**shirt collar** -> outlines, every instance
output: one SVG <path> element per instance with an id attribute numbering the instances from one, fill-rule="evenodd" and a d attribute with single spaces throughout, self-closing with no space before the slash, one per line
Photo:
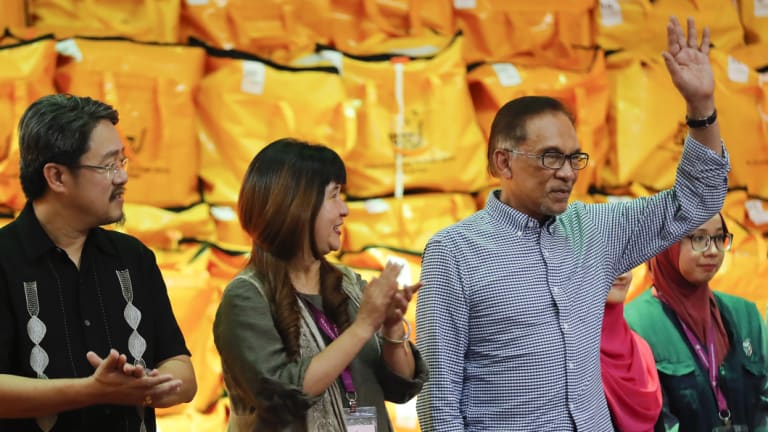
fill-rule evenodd
<path id="1" fill-rule="evenodd" d="M 57 247 L 50 238 L 41 225 L 35 213 L 31 201 L 28 201 L 16 220 L 18 224 L 22 240 L 22 246 L 27 257 L 31 260 L 36 259 L 53 250 L 57 249 Z M 103 252 L 115 255 L 117 255 L 117 251 L 114 244 L 110 241 L 104 229 L 99 228 L 94 228 L 89 231 L 84 248 L 90 245 L 94 245 Z"/>
<path id="2" fill-rule="evenodd" d="M 543 226 L 551 234 L 556 217 L 550 217 L 542 224 L 537 220 L 504 203 L 499 200 L 500 190 L 496 189 L 491 192 L 488 196 L 485 209 L 496 219 L 505 225 L 518 231 L 522 231 L 531 230 L 535 231 L 540 230 Z"/>

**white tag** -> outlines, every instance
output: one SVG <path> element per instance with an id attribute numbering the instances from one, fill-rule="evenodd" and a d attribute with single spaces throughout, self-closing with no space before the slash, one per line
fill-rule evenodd
<path id="1" fill-rule="evenodd" d="M 465 9 L 475 9 L 476 7 L 476 0 L 454 0 L 454 8 L 458 10 Z"/>
<path id="2" fill-rule="evenodd" d="M 632 201 L 634 197 L 623 195 L 610 195 L 606 197 L 606 201 L 609 203 L 624 202 Z"/>
<path id="3" fill-rule="evenodd" d="M 390 51 L 392 54 L 396 54 L 410 57 L 414 58 L 423 57 L 430 57 L 435 55 L 440 52 L 440 48 L 436 46 L 432 45 L 421 45 L 423 46 L 410 47 L 396 48 Z"/>
<path id="4" fill-rule="evenodd" d="M 768 0 L 754 0 L 754 16 L 757 17 L 768 17 Z"/>
<path id="5" fill-rule="evenodd" d="M 263 94 L 264 89 L 266 69 L 263 63 L 255 61 L 243 61 L 243 75 L 241 85 L 241 90 L 246 93 L 259 95 Z"/>
<path id="6" fill-rule="evenodd" d="M 341 52 L 332 50 L 323 50 L 319 53 L 321 57 L 327 60 L 336 67 L 340 75 L 344 74 L 343 73 L 343 55 Z"/>
<path id="7" fill-rule="evenodd" d="M 206 5 L 209 3 L 208 0 L 186 0 L 186 4 L 190 6 L 199 6 Z"/>
<path id="8" fill-rule="evenodd" d="M 751 221 L 757 225 L 761 225 L 768 224 L 768 212 L 763 207 L 761 200 L 752 199 L 745 202 L 745 207 L 747 211 L 748 216 Z"/>
<path id="9" fill-rule="evenodd" d="M 364 204 L 366 209 L 369 214 L 378 214 L 383 213 L 389 211 L 390 207 L 384 199 L 378 198 L 376 199 L 372 199 L 366 200 Z"/>
<path id="10" fill-rule="evenodd" d="M 728 76 L 731 81 L 741 83 L 745 83 L 748 81 L 749 73 L 749 67 L 743 63 L 742 63 L 731 56 L 728 56 Z"/>
<path id="11" fill-rule="evenodd" d="M 233 208 L 228 206 L 212 206 L 210 209 L 211 216 L 216 220 L 229 222 L 236 221 L 238 216 Z"/>
<path id="12" fill-rule="evenodd" d="M 357 407 L 354 413 L 350 412 L 349 408 L 344 408 L 344 419 L 347 432 L 377 432 L 377 424 L 376 407 L 370 406 L 365 407 Z"/>
<path id="13" fill-rule="evenodd" d="M 61 55 L 71 57 L 77 62 L 81 62 L 83 58 L 82 52 L 80 51 L 79 47 L 74 39 L 71 38 L 69 39 L 62 40 L 56 43 L 56 51 Z"/>
<path id="14" fill-rule="evenodd" d="M 607 27 L 615 26 L 623 23 L 623 19 L 620 6 L 618 0 L 600 0 L 600 11 L 601 25 Z"/>
<path id="15" fill-rule="evenodd" d="M 522 79 L 517 68 L 513 64 L 509 63 L 493 63 L 492 66 L 496 74 L 500 84 L 505 87 L 510 87 L 519 85 L 522 83 Z"/>

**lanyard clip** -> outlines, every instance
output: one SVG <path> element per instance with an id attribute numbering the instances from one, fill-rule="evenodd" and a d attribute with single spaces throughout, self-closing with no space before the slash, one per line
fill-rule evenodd
<path id="1" fill-rule="evenodd" d="M 349 407 L 350 413 L 355 413 L 357 408 L 357 396 L 358 398 L 356 391 L 353 391 L 349 392 L 349 390 L 346 394 L 347 399 L 349 403 Z"/>
<path id="2" fill-rule="evenodd" d="M 720 410 L 718 413 L 720 419 L 723 423 L 726 426 L 730 426 L 731 422 L 731 414 L 730 410 L 726 408 L 727 409 Z"/>

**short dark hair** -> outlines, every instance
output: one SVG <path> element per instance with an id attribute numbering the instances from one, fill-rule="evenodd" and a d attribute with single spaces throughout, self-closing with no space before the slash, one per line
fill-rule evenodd
<path id="1" fill-rule="evenodd" d="M 489 138 L 487 155 L 488 171 L 493 176 L 497 175 L 493 163 L 493 154 L 497 148 L 509 148 L 503 146 L 509 143 L 513 149 L 521 143 L 527 140 L 527 121 L 531 118 L 547 112 L 559 112 L 565 114 L 573 124 L 575 119 L 565 106 L 559 100 L 544 96 L 523 96 L 510 101 L 500 108 L 494 117 Z"/>
<path id="2" fill-rule="evenodd" d="M 89 140 L 94 129 L 100 121 L 107 120 L 116 125 L 119 120 L 118 112 L 111 106 L 88 97 L 80 97 L 68 94 L 54 94 L 42 97 L 31 104 L 23 114 L 19 124 L 20 179 L 23 190 L 28 200 L 37 199 L 45 193 L 47 186 L 43 173 L 44 165 L 51 162 L 69 166 L 76 165 L 80 159 L 89 149 Z"/>

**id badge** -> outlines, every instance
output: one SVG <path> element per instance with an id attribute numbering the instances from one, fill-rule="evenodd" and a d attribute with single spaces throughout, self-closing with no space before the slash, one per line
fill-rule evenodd
<path id="1" fill-rule="evenodd" d="M 357 407 L 354 413 L 351 413 L 349 408 L 344 408 L 344 419 L 347 432 L 377 432 L 377 422 L 376 407 L 372 406 L 367 407 Z"/>
<path id="2" fill-rule="evenodd" d="M 724 425 L 718 426 L 712 429 L 712 432 L 749 432 L 749 427 L 745 425 L 733 424 L 728 425 Z"/>

